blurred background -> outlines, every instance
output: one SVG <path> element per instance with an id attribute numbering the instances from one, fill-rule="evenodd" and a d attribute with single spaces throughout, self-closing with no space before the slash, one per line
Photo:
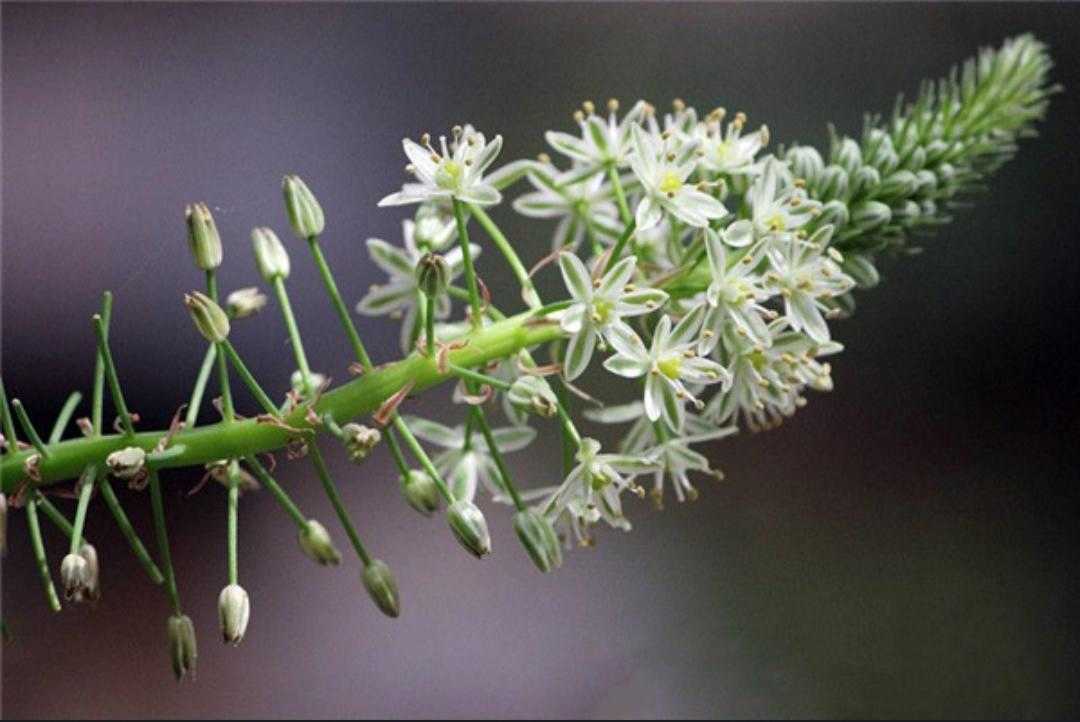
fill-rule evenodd
<path id="1" fill-rule="evenodd" d="M 479 564 L 459 550 L 440 519 L 424 520 L 402 504 L 385 450 L 358 469 L 335 451 L 332 463 L 363 535 L 397 573 L 405 609 L 399 621 L 384 619 L 365 596 L 352 558 L 335 570 L 320 569 L 297 553 L 294 528 L 267 494 L 245 498 L 241 511 L 241 581 L 253 596 L 253 622 L 240 649 L 224 648 L 216 637 L 216 599 L 224 580 L 224 495 L 217 485 L 187 498 L 198 471 L 167 475 L 168 514 L 182 597 L 201 634 L 198 681 L 176 686 L 166 658 L 166 596 L 147 582 L 103 508 L 93 505 L 86 532 L 102 554 L 104 597 L 97 609 L 46 610 L 19 513 L 3 568 L 3 614 L 14 639 L 1 650 L 5 717 L 562 716 L 868 716 L 1059 717 L 1079 714 L 1077 408 L 1080 153 L 1077 149 L 1080 8 L 1074 5 L 562 4 L 319 5 L 3 4 L 2 366 L 5 382 L 44 427 L 72 389 L 89 387 L 94 353 L 89 318 L 107 287 L 117 294 L 111 338 L 128 400 L 149 428 L 164 426 L 188 394 L 204 349 L 180 303 L 182 293 L 202 284 L 185 247 L 184 203 L 209 201 L 226 242 L 225 290 L 257 282 L 247 232 L 266 223 L 288 238 L 278 182 L 287 171 L 306 177 L 327 212 L 326 248 L 350 303 L 380 278 L 362 244 L 371 235 L 399 243 L 402 211 L 374 206 L 403 181 L 400 138 L 466 121 L 505 137 L 505 160 L 543 152 L 545 128 L 571 129 L 570 113 L 582 100 L 614 97 L 743 109 L 777 140 L 825 143 L 827 121 L 856 134 L 864 111 L 890 111 L 895 96 L 1004 37 L 1030 30 L 1049 43 L 1065 93 L 1054 97 L 1047 122 L 977 204 L 928 243 L 922 256 L 885 263 L 882 287 L 860 296 L 857 316 L 834 327 L 847 350 L 833 362 L 836 386 L 775 432 L 740 435 L 706 449 L 728 481 L 701 481 L 702 499 L 656 513 L 646 502 L 632 506 L 633 534 L 603 531 L 596 549 L 573 551 L 558 574 L 538 575 L 514 539 L 506 512 L 490 511 L 496 553 Z M 350 357 L 303 247 L 295 246 L 290 289 L 314 367 L 343 381 Z M 264 384 L 283 389 L 294 365 L 276 309 L 235 326 L 234 340 Z M 553 426 L 539 444 L 512 457 L 523 484 L 549 484 L 557 442 Z M 495 214 L 528 262 L 547 252 L 551 227 L 522 222 L 505 206 Z M 280 473 L 307 512 L 329 522 L 333 516 L 306 464 L 295 461 Z M 361 325 L 378 360 L 398 356 L 395 325 L 377 318 Z M 517 298 L 493 253 L 479 264 L 497 299 Z M 454 419 L 445 388 L 409 405 L 414 413 Z M 125 503 L 148 540 L 148 498 L 129 491 Z M 55 571 L 64 543 L 49 528 L 46 539 Z"/>

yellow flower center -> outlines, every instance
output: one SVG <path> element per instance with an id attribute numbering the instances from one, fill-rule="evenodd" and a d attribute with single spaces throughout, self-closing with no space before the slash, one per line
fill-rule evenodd
<path id="1" fill-rule="evenodd" d="M 668 171 L 664 173 L 658 186 L 659 191 L 664 194 L 670 196 L 682 188 L 684 183 L 674 171 Z"/>
<path id="2" fill-rule="evenodd" d="M 613 304 L 609 301 L 605 299 L 596 299 L 593 304 L 593 319 L 596 324 L 601 325 L 605 325 L 610 319 L 613 308 Z"/>
<path id="3" fill-rule="evenodd" d="M 441 189 L 452 190 L 457 188 L 461 179 L 463 169 L 460 164 L 450 159 L 447 159 L 440 163 L 435 174 L 435 179 L 436 183 Z"/>
<path id="4" fill-rule="evenodd" d="M 786 223 L 782 214 L 778 212 L 766 220 L 766 227 L 772 231 L 782 231 L 786 229 Z"/>
<path id="5" fill-rule="evenodd" d="M 682 364 L 682 357 L 675 355 L 660 360 L 657 364 L 658 369 L 667 379 L 676 380 L 679 378 Z"/>

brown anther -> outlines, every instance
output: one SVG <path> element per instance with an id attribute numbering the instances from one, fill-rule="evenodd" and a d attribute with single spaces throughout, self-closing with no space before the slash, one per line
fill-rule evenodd
<path id="1" fill-rule="evenodd" d="M 684 111 L 686 107 L 685 102 L 680 98 L 675 98 L 672 102 L 672 107 L 676 113 L 680 113 Z"/>
<path id="2" fill-rule="evenodd" d="M 610 98 L 607 102 L 607 108 L 610 113 L 616 113 L 619 108 L 619 103 L 618 99 L 614 98 Z"/>

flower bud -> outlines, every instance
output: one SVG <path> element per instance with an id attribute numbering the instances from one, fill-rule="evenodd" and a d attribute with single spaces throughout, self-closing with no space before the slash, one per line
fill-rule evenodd
<path id="1" fill-rule="evenodd" d="M 230 331 L 229 319 L 226 314 L 217 303 L 204 294 L 198 291 L 185 295 L 184 302 L 198 330 L 208 341 L 216 343 L 226 339 Z"/>
<path id="2" fill-rule="evenodd" d="M 286 175 L 283 180 L 283 190 L 286 209 L 292 229 L 297 236 L 303 239 L 307 239 L 318 236 L 323 232 L 325 223 L 323 211 L 317 200 L 301 178 L 295 175 Z"/>
<path id="3" fill-rule="evenodd" d="M 871 166 L 862 166 L 852 175 L 850 187 L 852 196 L 855 197 L 873 192 L 881 183 L 881 177 L 877 170 Z"/>
<path id="4" fill-rule="evenodd" d="M 865 232 L 881 227 L 890 221 L 892 213 L 889 207 L 881 202 L 869 201 L 855 208 L 852 214 L 852 222 L 854 226 Z"/>
<path id="5" fill-rule="evenodd" d="M 60 571 L 61 580 L 66 600 L 81 600 L 88 576 L 88 566 L 86 560 L 81 555 L 68 553 L 62 560 Z"/>
<path id="6" fill-rule="evenodd" d="M 792 171 L 796 177 L 804 179 L 812 187 L 824 169 L 824 162 L 820 154 L 815 148 L 808 146 L 793 146 L 786 154 L 786 159 L 789 163 Z"/>
<path id="7" fill-rule="evenodd" d="M 913 195 L 918 186 L 918 180 L 913 172 L 905 170 L 900 170 L 885 178 L 878 191 L 877 197 L 884 199 L 906 198 Z"/>
<path id="8" fill-rule="evenodd" d="M 402 492 L 409 505 L 423 515 L 428 516 L 439 508 L 440 502 L 440 495 L 436 484 L 429 474 L 421 470 L 413 469 L 401 478 Z"/>
<path id="9" fill-rule="evenodd" d="M 290 377 L 290 385 L 293 391 L 302 395 L 307 391 L 304 387 L 304 378 L 303 373 L 299 370 L 295 370 Z M 327 380 L 325 375 L 317 372 L 313 372 L 309 374 L 312 391 L 316 391 L 324 385 Z"/>
<path id="10" fill-rule="evenodd" d="M 823 200 L 842 199 L 847 197 L 848 187 L 848 175 L 844 169 L 837 165 L 829 165 L 822 173 L 818 188 L 819 197 Z"/>
<path id="11" fill-rule="evenodd" d="M 114 477 L 127 481 L 136 479 L 142 475 L 145 469 L 146 452 L 138 447 L 127 447 L 109 454 L 106 458 L 106 464 Z"/>
<path id="12" fill-rule="evenodd" d="M 178 614 L 170 617 L 167 624 L 167 630 L 170 656 L 175 677 L 179 682 L 187 675 L 194 675 L 197 661 L 197 650 L 194 626 L 190 618 L 186 615 Z"/>
<path id="13" fill-rule="evenodd" d="M 259 291 L 257 287 L 247 287 L 231 292 L 226 299 L 226 305 L 230 316 L 235 319 L 243 319 L 258 313 L 267 303 L 267 296 Z"/>
<path id="14" fill-rule="evenodd" d="M 430 298 L 437 297 L 446 291 L 449 281 L 449 273 L 447 264 L 441 255 L 426 252 L 418 261 L 415 270 L 415 277 L 417 288 Z"/>
<path id="15" fill-rule="evenodd" d="M 822 211 L 819 217 L 819 222 L 832 225 L 839 229 L 849 222 L 849 210 L 847 204 L 838 200 L 831 200 L 822 207 Z"/>
<path id="16" fill-rule="evenodd" d="M 931 171 L 923 169 L 916 173 L 917 186 L 914 192 L 918 195 L 923 196 L 931 194 L 937 189 L 938 177 Z"/>
<path id="17" fill-rule="evenodd" d="M 101 594 L 100 579 L 100 566 L 96 548 L 92 545 L 87 543 L 83 543 L 78 554 L 86 561 L 86 573 L 83 591 L 83 601 L 96 602 L 100 599 Z"/>
<path id="18" fill-rule="evenodd" d="M 396 581 L 388 565 L 380 560 L 374 559 L 365 568 L 362 576 L 363 584 L 378 608 L 389 617 L 396 618 L 400 615 L 400 602 Z"/>
<path id="19" fill-rule="evenodd" d="M 0 557 L 6 552 L 7 524 L 8 504 L 6 494 L 0 491 Z"/>
<path id="20" fill-rule="evenodd" d="M 513 522 L 516 533 L 529 556 L 540 571 L 546 573 L 562 565 L 562 549 L 552 524 L 537 511 L 529 509 L 517 512 L 514 516 Z"/>
<path id="21" fill-rule="evenodd" d="M 247 592 L 240 586 L 236 584 L 229 584 L 220 592 L 218 607 L 220 627 L 224 643 L 238 646 L 243 639 L 250 618 L 250 600 Z"/>
<path id="22" fill-rule="evenodd" d="M 272 283 L 276 277 L 288 278 L 290 271 L 290 261 L 287 251 L 273 230 L 266 227 L 258 227 L 252 230 L 251 235 L 254 253 L 258 269 L 264 280 L 268 283 Z"/>
<path id="23" fill-rule="evenodd" d="M 454 502 L 449 506 L 447 513 L 448 522 L 455 536 L 464 548 L 479 559 L 491 552 L 491 541 L 485 518 L 480 510 L 472 502 L 462 499 Z"/>
<path id="24" fill-rule="evenodd" d="M 445 248 L 456 235 L 456 223 L 453 216 L 443 211 L 435 203 L 424 203 L 419 206 L 415 216 L 413 236 L 415 245 L 419 248 L 428 248 L 436 250 Z"/>
<path id="25" fill-rule="evenodd" d="M 876 268 L 866 255 L 851 253 L 846 253 L 841 267 L 843 271 L 854 279 L 859 286 L 865 289 L 874 287 L 879 283 L 880 277 Z"/>
<path id="26" fill-rule="evenodd" d="M 298 539 L 302 551 L 309 557 L 321 565 L 337 565 L 341 560 L 340 554 L 334 545 L 325 527 L 316 520 L 309 519 L 306 527 L 300 531 Z"/>
<path id="27" fill-rule="evenodd" d="M 356 463 L 361 463 L 381 440 L 381 433 L 377 430 L 354 422 L 343 425 L 342 430 L 344 434 L 343 439 L 350 460 Z"/>
<path id="28" fill-rule="evenodd" d="M 845 137 L 840 141 L 833 154 L 833 162 L 839 166 L 850 175 L 854 173 L 856 169 L 863 164 L 861 149 L 859 145 L 855 140 Z"/>
<path id="29" fill-rule="evenodd" d="M 518 378 L 509 389 L 507 397 L 514 408 L 525 413 L 532 413 L 545 418 L 552 418 L 558 412 L 558 404 L 554 393 L 547 382 L 542 377 L 527 374 Z"/>
<path id="30" fill-rule="evenodd" d="M 204 202 L 187 205 L 185 213 L 188 231 L 189 244 L 197 266 L 204 270 L 213 270 L 221 265 L 223 255 L 221 240 L 212 215 L 208 207 Z"/>
<path id="31" fill-rule="evenodd" d="M 909 225 L 913 224 L 919 220 L 922 214 L 922 210 L 919 204 L 912 200 L 907 200 L 898 207 L 893 209 L 893 219 L 904 225 Z"/>

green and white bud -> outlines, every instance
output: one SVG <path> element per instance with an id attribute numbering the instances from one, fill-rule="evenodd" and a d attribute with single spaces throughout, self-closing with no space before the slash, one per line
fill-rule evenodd
<path id="1" fill-rule="evenodd" d="M 245 287 L 229 294 L 226 300 L 226 305 L 229 315 L 234 319 L 243 319 L 258 313 L 268 302 L 267 296 L 256 287 Z"/>
<path id="2" fill-rule="evenodd" d="M 514 528 L 521 542 L 529 556 L 540 571 L 545 574 L 562 565 L 562 550 L 556 533 L 552 525 L 543 515 L 532 509 L 527 509 L 516 513 L 513 520 Z"/>
<path id="3" fill-rule="evenodd" d="M 875 266 L 867 256 L 854 253 L 846 253 L 841 267 L 843 271 L 856 281 L 859 287 L 866 289 L 876 286 L 881 279 Z"/>
<path id="4" fill-rule="evenodd" d="M 250 618 L 251 606 L 248 594 L 239 584 L 230 584 L 223 588 L 219 596 L 218 609 L 220 627 L 224 643 L 236 646 L 240 644 L 245 634 Z"/>
<path id="5" fill-rule="evenodd" d="M 273 230 L 267 227 L 257 227 L 252 230 L 251 235 L 254 253 L 258 269 L 264 280 L 268 283 L 272 283 L 275 278 L 288 278 L 290 271 L 290 261 L 287 251 Z"/>
<path id="6" fill-rule="evenodd" d="M 203 293 L 196 291 L 190 294 L 185 294 L 184 302 L 196 327 L 206 340 L 215 343 L 225 340 L 229 336 L 230 326 L 228 316 L 220 306 Z"/>
<path id="7" fill-rule="evenodd" d="M 889 206 L 877 201 L 869 201 L 860 205 L 853 210 L 851 219 L 852 225 L 865 233 L 885 225 L 891 220 L 892 212 Z"/>
<path id="8" fill-rule="evenodd" d="M 862 153 L 859 144 L 851 138 L 845 137 L 839 141 L 833 152 L 832 157 L 833 162 L 844 170 L 849 175 L 853 174 L 859 167 L 863 165 Z"/>
<path id="9" fill-rule="evenodd" d="M 341 559 L 340 554 L 334 545 L 326 528 L 318 521 L 309 518 L 306 527 L 299 532 L 299 544 L 303 552 L 309 557 L 321 565 L 330 566 L 339 564 Z"/>
<path id="10" fill-rule="evenodd" d="M 86 543 L 82 543 L 79 554 L 86 562 L 86 574 L 83 592 L 83 601 L 96 602 L 101 598 L 100 573 L 100 566 L 96 549 L 93 545 Z"/>
<path id="11" fill-rule="evenodd" d="M 891 199 L 908 198 L 914 194 L 918 186 L 918 180 L 913 172 L 906 170 L 900 170 L 893 173 L 884 180 L 878 190 L 877 197 L 887 200 Z"/>
<path id="12" fill-rule="evenodd" d="M 833 200 L 823 204 L 819 220 L 822 223 L 830 224 L 838 228 L 842 227 L 848 223 L 850 218 L 849 211 L 847 204 L 838 200 Z"/>
<path id="13" fill-rule="evenodd" d="M 178 682 L 182 681 L 186 675 L 194 675 L 196 670 L 197 650 L 195 631 L 192 621 L 187 615 L 178 614 L 170 617 L 167 623 L 167 631 L 170 657 L 174 674 Z"/>
<path id="14" fill-rule="evenodd" d="M 483 514 L 475 504 L 463 499 L 454 502 L 448 507 L 447 518 L 452 531 L 459 542 L 465 549 L 479 559 L 491 552 L 491 543 L 490 534 Z"/>
<path id="15" fill-rule="evenodd" d="M 389 617 L 396 618 L 400 615 L 400 604 L 398 590 L 395 578 L 387 564 L 381 560 L 374 559 L 365 568 L 362 576 L 363 584 L 378 608 Z"/>
<path id="16" fill-rule="evenodd" d="M 381 441 L 381 434 L 378 430 L 355 423 L 347 423 L 342 428 L 343 435 L 342 439 L 351 462 L 358 463 L 364 461 L 370 452 Z"/>
<path id="17" fill-rule="evenodd" d="M 185 212 L 188 231 L 189 244 L 197 266 L 203 270 L 212 270 L 220 267 L 223 257 L 222 245 L 214 219 L 206 203 L 195 203 L 187 206 Z"/>
<path id="18" fill-rule="evenodd" d="M 66 600 L 81 600 L 88 580 L 88 566 L 85 558 L 78 554 L 68 554 L 63 558 L 60 569 L 61 581 Z"/>
<path id="19" fill-rule="evenodd" d="M 531 374 L 527 374 L 518 378 L 509 389 L 507 397 L 513 407 L 524 413 L 530 413 L 546 418 L 552 418 L 558 411 L 558 404 L 556 396 L 545 379 Z"/>
<path id="20" fill-rule="evenodd" d="M 874 192 L 881 184 L 881 177 L 877 170 L 871 166 L 862 166 L 851 176 L 850 183 L 851 193 L 852 197 L 857 197 Z"/>
<path id="21" fill-rule="evenodd" d="M 290 385 L 293 391 L 301 395 L 305 393 L 304 382 L 304 376 L 301 370 L 295 370 L 290 377 Z M 313 391 L 317 390 L 325 384 L 327 379 L 325 375 L 313 371 L 310 375 L 310 382 Z"/>
<path id="22" fill-rule="evenodd" d="M 323 232 L 325 223 L 323 211 L 317 200 L 301 178 L 295 175 L 286 175 L 283 180 L 283 190 L 286 209 L 292 229 L 297 236 L 303 239 L 307 239 L 318 236 Z"/>
<path id="23" fill-rule="evenodd" d="M 789 163 L 793 174 L 798 178 L 804 179 L 808 185 L 813 186 L 824 169 L 824 162 L 820 154 L 815 148 L 808 146 L 794 146 L 786 152 L 786 159 Z"/>
<path id="24" fill-rule="evenodd" d="M 424 254 L 417 263 L 415 270 L 416 285 L 428 298 L 433 298 L 445 293 L 449 282 L 449 272 L 447 263 L 442 256 L 430 252 Z"/>
<path id="25" fill-rule="evenodd" d="M 835 199 L 842 200 L 847 197 L 848 189 L 848 174 L 844 169 L 837 165 L 830 165 L 823 170 L 818 185 L 818 196 L 823 201 L 827 201 Z"/>
<path id="26" fill-rule="evenodd" d="M 440 496 L 438 488 L 435 482 L 429 474 L 421 470 L 413 469 L 400 478 L 403 495 L 410 506 L 425 516 L 429 516 L 440 507 Z"/>
<path id="27" fill-rule="evenodd" d="M 145 473 L 146 452 L 140 447 L 127 447 L 111 453 L 106 458 L 106 463 L 112 475 L 121 480 L 129 481 L 140 478 Z"/>

